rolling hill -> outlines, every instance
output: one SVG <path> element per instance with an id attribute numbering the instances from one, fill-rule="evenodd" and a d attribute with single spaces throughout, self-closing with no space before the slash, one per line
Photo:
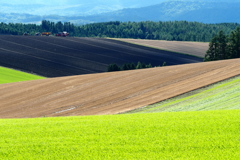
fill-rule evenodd
<path id="1" fill-rule="evenodd" d="M 117 114 L 152 104 L 211 84 L 227 79 L 240 74 L 240 59 L 235 59 L 231 60 L 228 60 L 212 62 L 198 63 L 156 68 L 137 70 L 95 74 L 54 78 L 0 85 L 0 118 L 24 118 L 37 117 L 66 116 L 89 115 Z"/>
<path id="2" fill-rule="evenodd" d="M 97 38 L 78 38 L 66 37 L 62 38 L 56 37 L 23 36 L 22 36 L 0 36 L 0 66 L 12 68 L 39 75 L 46 77 L 56 77 L 76 75 L 97 73 L 106 72 L 109 64 L 115 63 L 119 65 L 122 65 L 126 63 L 134 63 L 141 62 L 147 64 L 151 63 L 153 67 L 161 65 L 165 62 L 169 65 L 174 65 L 190 63 L 203 62 L 202 58 L 186 55 L 176 53 L 147 47 L 109 39 Z"/>
<path id="3" fill-rule="evenodd" d="M 171 51 L 179 53 L 193 55 L 199 57 L 204 57 L 209 47 L 209 43 L 199 42 L 173 41 L 154 40 L 133 39 L 127 39 L 119 38 L 115 40 L 120 40 L 122 41 L 145 46 L 157 48 L 164 50 Z"/>

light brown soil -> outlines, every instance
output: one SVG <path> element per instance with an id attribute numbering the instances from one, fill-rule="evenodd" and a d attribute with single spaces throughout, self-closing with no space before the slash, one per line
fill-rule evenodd
<path id="1" fill-rule="evenodd" d="M 119 40 L 136 44 L 153 47 L 155 48 L 159 48 L 159 49 L 171 51 L 181 53 L 192 55 L 200 57 L 204 57 L 209 47 L 209 43 L 201 42 L 194 42 L 172 41 L 154 40 L 133 39 L 127 39 L 119 38 L 115 40 Z"/>
<path id="2" fill-rule="evenodd" d="M 56 78 L 6 84 L 0 85 L 0 118 L 23 118 L 32 117 L 55 116 L 99 115 L 108 114 L 115 114 L 131 110 L 161 101 L 211 84 L 240 74 L 240 59 L 200 63 L 175 66 L 154 68 L 148 69 L 128 71 L 95 74 Z"/>

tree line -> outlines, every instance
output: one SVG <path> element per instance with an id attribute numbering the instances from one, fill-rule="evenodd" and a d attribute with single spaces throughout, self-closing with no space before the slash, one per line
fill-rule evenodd
<path id="1" fill-rule="evenodd" d="M 40 25 L 34 24 L 10 23 L 0 23 L 0 34 L 4 34 L 21 35 L 26 32 L 33 35 L 37 32 L 50 32 L 55 33 L 65 31 L 69 32 L 71 36 L 84 37 L 100 37 L 123 38 L 148 39 L 178 41 L 194 41 L 209 42 L 218 32 L 223 31 L 227 34 L 230 34 L 232 30 L 233 30 L 240 26 L 240 24 L 236 23 L 207 24 L 196 22 L 179 21 L 155 22 L 151 21 L 137 22 L 121 22 L 117 21 L 111 22 L 96 23 L 83 25 L 76 25 L 72 23 L 68 22 L 54 22 L 43 20 Z"/>
<path id="2" fill-rule="evenodd" d="M 89 24 L 79 27 L 80 35 L 88 37 L 100 37 L 123 38 L 146 39 L 160 40 L 179 41 L 194 41 L 209 42 L 215 34 L 222 30 L 229 33 L 236 28 L 240 24 L 234 23 L 210 24 L 199 23 L 197 22 L 178 21 L 158 22 L 147 21 L 145 22 L 113 22 L 101 23 Z"/>
<path id="3" fill-rule="evenodd" d="M 75 29 L 77 29 L 77 26 L 69 22 L 63 22 L 65 23 L 60 22 L 60 21 L 56 23 L 45 20 L 43 20 L 40 25 L 35 24 L 31 24 L 13 23 L 0 23 L 0 34 L 4 34 L 19 35 L 23 35 L 24 33 L 28 33 L 31 35 L 35 35 L 35 33 L 40 32 L 49 32 L 56 33 L 66 31 L 70 33 L 74 36 L 76 33 L 75 34 Z"/>
<path id="4" fill-rule="evenodd" d="M 130 70 L 141 69 L 148 68 L 152 68 L 154 67 L 150 64 L 145 65 L 147 64 L 140 62 L 139 62 L 137 64 L 133 63 L 126 63 L 121 66 L 118 65 L 114 63 L 115 64 L 111 64 L 108 66 L 108 70 L 107 70 L 108 72 L 119 71 Z M 162 66 L 166 66 L 166 62 L 165 61 L 162 65 Z M 158 67 L 160 67 L 159 65 Z"/>
<path id="5" fill-rule="evenodd" d="M 240 58 L 240 27 L 237 28 L 237 29 L 233 31 L 228 35 L 223 31 L 221 31 L 216 35 L 214 36 L 209 44 L 209 48 L 205 56 L 204 61 L 211 61 L 229 59 L 236 58 Z"/>

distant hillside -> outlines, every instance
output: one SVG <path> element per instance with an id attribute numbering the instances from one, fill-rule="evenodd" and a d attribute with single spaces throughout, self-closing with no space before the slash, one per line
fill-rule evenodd
<path id="1" fill-rule="evenodd" d="M 117 20 L 122 21 L 168 21 L 180 20 L 195 21 L 206 23 L 214 23 L 231 22 L 235 22 L 239 23 L 240 21 L 238 17 L 240 13 L 240 2 L 217 2 L 195 1 L 169 1 L 156 5 L 134 9 L 125 9 L 109 13 L 106 13 L 87 17 L 83 17 L 84 20 L 88 20 L 96 22 L 111 21 Z"/>
<path id="2" fill-rule="evenodd" d="M 38 23 L 44 19 L 48 19 L 54 21 L 67 21 L 79 23 L 88 23 L 93 22 L 89 20 L 85 20 L 82 16 L 86 16 L 99 14 L 114 11 L 120 10 L 126 8 L 136 8 L 148 6 L 160 3 L 166 0 L 154 0 L 150 1 L 140 0 L 130 0 L 132 1 L 124 0 L 106 0 L 102 1 L 90 0 L 73 0 L 69 1 L 61 0 L 63 1 L 55 0 L 48 1 L 46 0 L 37 0 L 33 1 L 29 0 L 10 0 L 12 1 L 5 0 L 1 0 L 0 12 L 1 18 L 1 22 L 22 23 Z"/>

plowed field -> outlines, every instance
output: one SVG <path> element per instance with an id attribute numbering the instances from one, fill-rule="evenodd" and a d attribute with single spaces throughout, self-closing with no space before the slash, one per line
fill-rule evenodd
<path id="1" fill-rule="evenodd" d="M 229 60 L 213 62 L 198 63 L 148 69 L 117 72 L 94 74 L 47 79 L 0 85 L 0 118 L 13 118 L 53 116 L 65 116 L 88 115 L 92 115 L 115 114 L 131 110 L 161 101 L 211 84 L 240 74 L 240 59 Z"/>
<path id="2" fill-rule="evenodd" d="M 100 38 L 92 38 L 50 37 L 26 36 L 0 36 L 0 66 L 2 66 L 37 74 L 46 77 L 58 77 L 65 76 L 86 74 L 106 72 L 109 64 L 115 63 L 122 66 L 125 63 L 136 63 L 139 61 L 148 64 L 150 63 L 154 66 L 162 65 L 164 61 L 169 65 L 174 65 L 191 63 L 202 62 L 204 59 L 191 56 L 178 54 L 173 52 L 164 51 L 147 47 L 131 44 L 124 42 Z"/>
<path id="3" fill-rule="evenodd" d="M 173 41 L 154 40 L 153 40 L 131 39 L 116 39 L 119 40 L 132 43 L 141 45 L 148 46 L 165 50 L 181 53 L 192 55 L 200 57 L 204 57 L 209 47 L 209 43 L 201 42 L 191 42 Z"/>

